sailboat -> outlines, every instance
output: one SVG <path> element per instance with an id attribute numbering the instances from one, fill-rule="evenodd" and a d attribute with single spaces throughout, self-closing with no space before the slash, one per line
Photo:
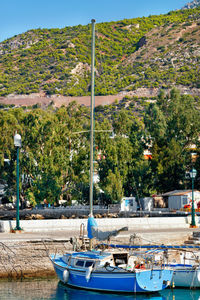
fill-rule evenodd
<path id="1" fill-rule="evenodd" d="M 193 289 L 200 288 L 200 246 L 196 245 L 180 245 L 182 246 L 174 245 L 123 245 L 109 244 L 109 248 L 124 248 L 134 251 L 135 249 L 134 255 L 138 255 L 144 249 L 143 253 L 143 257 L 148 260 L 152 256 L 155 264 L 162 261 L 162 265 L 173 268 L 174 271 L 173 276 L 173 281 L 172 286 L 176 287 L 187 288 Z"/>
<path id="2" fill-rule="evenodd" d="M 94 147 L 94 76 L 95 28 L 95 20 L 92 20 L 92 48 L 91 71 L 91 117 L 90 140 L 90 211 L 87 228 L 90 241 L 90 250 L 82 252 L 73 252 L 62 255 L 52 255 L 51 260 L 57 275 L 61 282 L 72 287 L 90 290 L 108 292 L 137 293 L 147 293 L 160 291 L 169 286 L 172 279 L 173 269 L 169 267 L 165 268 L 153 265 L 149 262 L 141 261 L 143 260 L 138 261 L 138 257 L 133 256 L 129 251 L 106 251 L 99 251 L 92 249 L 92 242 L 94 237 L 103 240 L 111 236 L 119 233 L 122 229 L 111 232 L 100 232 L 98 229 L 97 223 L 93 216 L 93 184 L 94 166 L 93 168 L 94 155 L 93 151 Z"/>
<path id="3" fill-rule="evenodd" d="M 192 247 L 188 245 L 183 245 L 185 246 L 179 246 L 180 250 L 176 251 L 176 259 L 170 259 L 170 256 L 172 256 L 174 251 L 169 252 L 171 251 L 168 250 L 168 255 L 167 253 L 168 259 L 165 261 L 163 261 L 164 264 L 173 268 L 174 270 L 173 278 L 173 282 L 175 287 L 189 288 L 191 289 L 200 288 L 200 259 L 199 261 L 200 253 L 200 247 L 194 245 L 193 247 Z"/>
<path id="4" fill-rule="evenodd" d="M 189 288 L 192 289 L 200 288 L 200 247 L 198 246 L 190 246 L 186 245 L 184 246 L 180 246 L 180 249 L 177 254 L 177 259 L 170 260 L 169 258 L 167 262 L 163 262 L 166 263 L 164 264 L 171 267 L 174 269 L 173 280 L 175 287 Z M 169 251 L 168 255 L 170 258 L 171 253 Z"/>

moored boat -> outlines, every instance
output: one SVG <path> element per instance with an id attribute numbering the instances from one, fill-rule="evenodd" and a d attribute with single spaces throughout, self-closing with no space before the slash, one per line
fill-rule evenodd
<path id="1" fill-rule="evenodd" d="M 51 257 L 56 273 L 61 281 L 66 284 L 73 287 L 98 291 L 110 292 L 133 293 L 147 293 L 160 291 L 169 286 L 172 278 L 173 272 L 172 268 L 165 268 L 155 267 L 151 268 L 146 266 L 145 264 L 138 266 L 138 262 L 136 261 L 136 257 L 132 256 L 127 252 L 121 252 L 93 251 L 87 251 L 85 252 L 81 252 L 69 253 L 62 256 Z"/>
<path id="2" fill-rule="evenodd" d="M 179 254 L 180 258 L 179 262 L 168 263 L 167 265 L 173 268 L 174 269 L 173 280 L 175 287 L 183 287 L 192 289 L 193 288 L 200 288 L 200 260 L 199 262 L 200 252 L 198 251 L 192 251 L 188 249 L 184 250 L 186 251 L 181 250 Z"/>
<path id="3" fill-rule="evenodd" d="M 173 276 L 171 284 L 175 287 L 189 288 L 192 289 L 196 288 L 200 288 L 200 246 L 196 245 L 184 245 L 180 246 L 176 245 L 172 246 L 173 245 L 134 245 L 130 246 L 126 245 L 110 245 L 110 247 L 117 248 L 125 247 L 128 249 L 136 250 L 138 251 L 132 253 L 141 255 L 138 250 L 144 249 L 152 249 L 143 252 L 143 256 L 145 259 L 149 259 L 149 257 L 154 256 L 154 260 L 155 264 L 159 262 L 165 267 L 169 267 L 173 269 Z"/>
<path id="4" fill-rule="evenodd" d="M 191 265 L 177 264 L 173 265 L 173 264 L 168 265 L 171 266 L 174 270 L 173 280 L 175 287 L 183 287 L 192 289 L 193 288 L 200 288 L 200 267 L 195 267 Z"/>

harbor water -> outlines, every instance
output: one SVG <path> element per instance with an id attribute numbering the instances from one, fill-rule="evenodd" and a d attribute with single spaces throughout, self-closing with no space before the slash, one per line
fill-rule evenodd
<path id="1" fill-rule="evenodd" d="M 74 289 L 67 287 L 62 284 L 56 279 L 50 279 L 48 280 L 35 280 L 13 281 L 0 281 L 0 300 L 191 300 L 200 300 L 200 290 L 180 289 L 168 289 L 159 293 L 146 295 L 127 295 L 121 294 L 101 293 L 93 292 L 82 290 Z"/>

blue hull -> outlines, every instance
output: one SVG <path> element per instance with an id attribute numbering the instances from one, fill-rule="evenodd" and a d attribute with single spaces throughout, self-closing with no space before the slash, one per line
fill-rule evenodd
<path id="1" fill-rule="evenodd" d="M 86 272 L 83 270 L 78 270 L 74 268 L 68 268 L 69 274 L 67 285 L 79 288 L 99 291 L 110 292 L 135 293 L 147 293 L 160 291 L 166 288 L 169 282 L 171 282 L 173 271 L 168 269 L 162 270 L 139 270 L 135 272 L 100 272 L 96 271 L 92 272 L 89 280 L 86 279 Z M 62 273 L 67 269 L 61 259 L 56 259 L 52 261 L 57 275 L 62 282 L 66 283 Z"/>

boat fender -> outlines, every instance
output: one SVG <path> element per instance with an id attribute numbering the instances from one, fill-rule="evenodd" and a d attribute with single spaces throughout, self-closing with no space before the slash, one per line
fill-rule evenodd
<path id="1" fill-rule="evenodd" d="M 90 279 L 93 268 L 93 266 L 91 266 L 87 268 L 85 276 L 87 283 Z"/>
<path id="2" fill-rule="evenodd" d="M 63 279 L 64 283 L 67 283 L 69 278 L 69 271 L 67 269 L 63 271 Z"/>
<path id="3" fill-rule="evenodd" d="M 198 268 L 197 270 L 197 278 L 200 283 L 200 273 Z"/>

